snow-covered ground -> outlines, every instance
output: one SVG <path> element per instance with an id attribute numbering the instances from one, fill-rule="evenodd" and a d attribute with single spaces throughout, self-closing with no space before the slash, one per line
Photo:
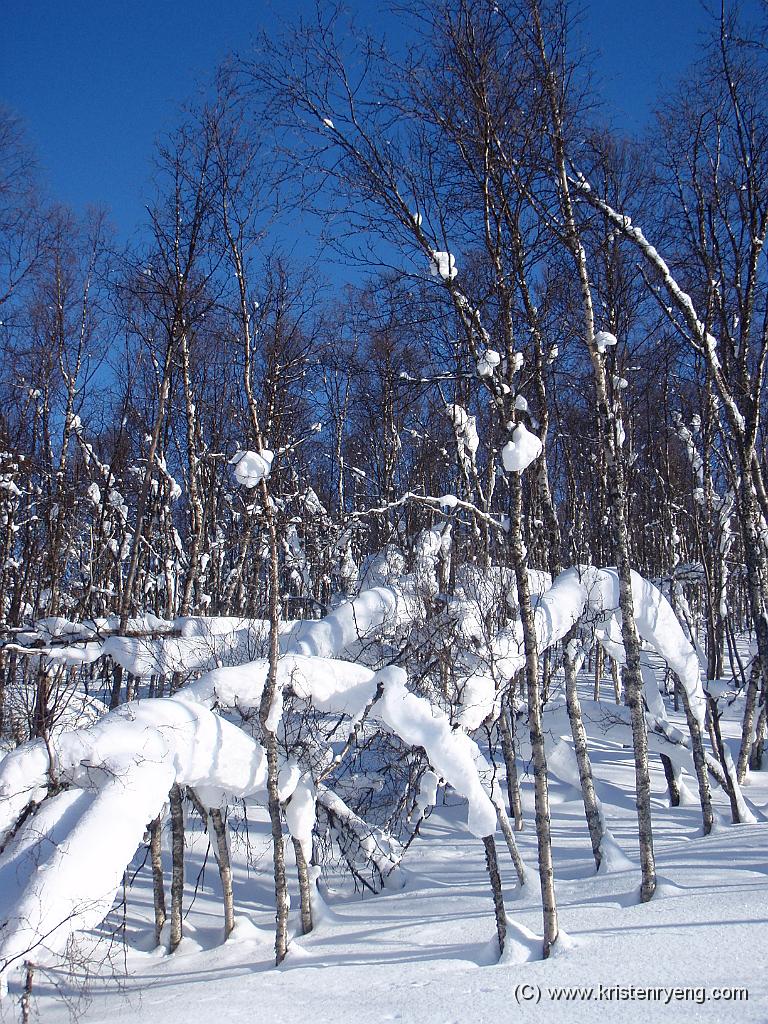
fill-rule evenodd
<path id="1" fill-rule="evenodd" d="M 274 969 L 270 877 L 271 854 L 265 820 L 249 818 L 249 840 L 233 838 L 238 921 L 234 934 L 223 944 L 217 871 L 204 834 L 195 833 L 187 860 L 188 893 L 199 887 L 185 922 L 187 936 L 175 956 L 152 950 L 150 872 L 136 860 L 125 916 L 118 907 L 107 922 L 117 936 L 97 948 L 102 967 L 37 977 L 35 1011 L 45 1022 L 63 1022 L 74 1012 L 88 1022 L 159 1022 L 280 1020 L 282 1024 L 353 1020 L 364 1024 L 395 1020 L 425 1024 L 495 1020 L 592 1022 L 618 1012 L 622 1021 L 765 1021 L 768 1017 L 768 823 L 731 826 L 722 792 L 714 793 L 720 819 L 711 837 L 702 838 L 697 804 L 670 809 L 658 757 L 652 759 L 654 821 L 659 887 L 650 904 L 638 904 L 639 870 L 635 867 L 595 876 L 579 792 L 556 779 L 551 786 L 553 837 L 561 927 L 567 935 L 552 960 L 538 960 L 540 923 L 531 781 L 524 779 L 525 830 L 517 837 L 530 870 L 528 885 L 516 892 L 513 868 L 503 844 L 499 844 L 510 925 L 504 962 L 495 964 L 493 913 L 481 842 L 466 832 L 466 804 L 451 795 L 432 814 L 406 856 L 406 887 L 377 896 L 357 894 L 326 881 L 324 908 L 312 935 L 295 939 L 285 964 Z M 631 753 L 609 739 L 591 746 L 594 769 L 609 828 L 625 854 L 637 864 Z M 744 794 L 761 820 L 768 816 L 768 773 L 753 774 Z M 4 1019 L 15 1019 L 18 986 L 4 1003 Z M 717 998 L 718 991 L 747 988 L 749 1000 Z M 83 962 L 95 959 L 85 939 L 81 950 Z M 735 747 L 738 724 L 725 723 Z M 294 928 L 298 928 L 298 899 L 294 889 Z M 554 990 L 575 987 L 569 997 Z"/>

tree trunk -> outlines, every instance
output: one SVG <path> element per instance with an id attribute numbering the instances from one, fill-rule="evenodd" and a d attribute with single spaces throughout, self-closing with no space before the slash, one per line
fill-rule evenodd
<path id="1" fill-rule="evenodd" d="M 676 682 L 676 691 L 680 693 L 682 698 L 691 740 L 692 755 L 696 772 L 699 795 L 702 812 L 702 828 L 705 836 L 710 834 L 714 820 L 706 759 L 701 729 L 698 721 L 692 711 L 687 692 L 681 684 Z"/>
<path id="2" fill-rule="evenodd" d="M 169 951 L 173 953 L 181 942 L 183 925 L 182 920 L 182 907 L 184 884 L 184 819 L 181 790 L 178 784 L 174 784 L 170 792 L 170 811 L 172 834 L 171 922 L 170 929 Z"/>
<path id="3" fill-rule="evenodd" d="M 486 858 L 486 866 L 490 880 L 493 899 L 498 942 L 500 956 L 504 951 L 507 922 L 502 890 L 495 843 L 493 836 L 489 835 L 483 838 Z"/>
<path id="4" fill-rule="evenodd" d="M 521 797 L 517 767 L 513 719 L 511 720 L 509 707 L 504 706 L 500 718 L 500 728 L 503 756 L 505 761 L 507 790 L 510 812 L 514 818 L 516 831 L 523 831 L 524 825 Z"/>
<path id="5" fill-rule="evenodd" d="M 498 821 L 517 874 L 519 884 L 524 886 L 526 879 L 526 874 L 524 865 L 518 849 L 512 828 L 501 798 L 498 794 L 494 783 L 491 793 L 491 798 L 496 808 Z"/>
<path id="6" fill-rule="evenodd" d="M 313 921 L 311 899 L 311 884 L 307 862 L 300 841 L 294 836 L 293 841 L 299 886 L 302 928 L 302 934 L 309 934 L 313 928 Z"/>
<path id="7" fill-rule="evenodd" d="M 566 701 L 578 768 L 585 813 L 597 872 L 599 871 L 602 859 L 601 847 L 603 836 L 603 827 L 597 797 L 595 792 L 591 765 L 577 688 L 577 668 L 574 648 L 578 642 L 574 636 L 575 630 L 565 640 L 563 659 L 566 687 Z"/>
<path id="8" fill-rule="evenodd" d="M 680 806 L 680 793 L 678 779 L 671 760 L 667 755 L 662 754 L 660 756 L 668 787 L 670 803 L 671 808 Z"/>
<path id="9" fill-rule="evenodd" d="M 626 658 L 623 674 L 625 697 L 631 718 L 634 750 L 639 843 L 642 875 L 641 899 L 644 903 L 652 897 L 656 884 L 650 804 L 650 789 L 646 728 L 642 700 L 642 685 L 640 671 L 640 643 L 634 616 L 631 582 L 630 556 L 626 517 L 626 485 L 616 403 L 611 403 L 604 354 L 598 349 L 595 339 L 595 318 L 587 256 L 580 237 L 572 202 L 567 165 L 564 133 L 561 83 L 548 53 L 538 0 L 529 0 L 536 45 L 541 60 L 542 82 L 550 106 L 554 169 L 557 176 L 566 245 L 573 259 L 579 282 L 583 312 L 585 341 L 592 365 L 596 396 L 598 437 L 605 455 L 609 486 L 609 513 L 612 521 L 614 546 L 619 582 L 622 634 Z"/>
<path id="10" fill-rule="evenodd" d="M 720 713 L 717 703 L 712 697 L 707 697 L 714 749 L 722 767 L 726 782 L 726 792 L 728 796 L 731 808 L 732 821 L 735 825 L 741 823 L 741 817 L 738 804 L 736 785 L 736 779 L 731 776 L 732 760 L 726 750 L 720 727 Z"/>
<path id="11" fill-rule="evenodd" d="M 164 877 L 162 861 L 162 816 L 160 815 L 150 823 L 150 852 L 153 886 L 153 896 L 155 927 L 155 946 L 159 945 L 161 941 L 161 934 L 167 918 L 164 885 Z"/>
<path id="12" fill-rule="evenodd" d="M 755 658 L 752 664 L 746 695 L 740 747 L 737 763 L 737 780 L 740 785 L 744 783 L 749 765 L 749 757 L 754 735 L 758 692 L 760 677 L 759 659 Z"/>
<path id="13" fill-rule="evenodd" d="M 599 702 L 600 698 L 600 687 L 603 675 L 605 658 L 602 646 L 598 642 L 595 649 L 594 684 L 594 698 L 595 702 Z"/>
<path id="14" fill-rule="evenodd" d="M 538 674 L 538 648 L 522 534 L 522 482 L 520 473 L 514 472 L 509 476 L 511 497 L 510 516 L 510 533 L 511 551 L 517 584 L 519 613 L 522 626 L 526 664 L 525 668 L 530 736 L 534 774 L 535 818 L 540 886 L 542 895 L 543 936 L 543 955 L 546 960 L 558 936 L 558 923 L 552 855 L 546 755 L 542 719 L 542 708 Z"/>
<path id="15" fill-rule="evenodd" d="M 227 834 L 227 827 L 220 808 L 210 808 L 210 818 L 216 841 L 216 856 L 222 888 L 224 909 L 224 927 L 225 939 L 230 935 L 234 927 L 234 904 L 231 863 Z"/>
<path id="16" fill-rule="evenodd" d="M 272 720 L 272 704 L 277 694 L 277 675 L 279 655 L 279 587 L 278 548 L 273 507 L 266 483 L 261 481 L 261 493 L 266 522 L 270 560 L 269 569 L 269 670 L 261 701 L 259 714 L 267 757 L 267 776 L 268 808 L 271 828 L 273 851 L 273 864 L 276 910 L 275 954 L 277 966 L 285 959 L 288 947 L 288 921 L 290 901 L 288 893 L 281 809 L 279 794 L 279 759 L 278 740 Z"/>
<path id="17" fill-rule="evenodd" d="M 615 659 L 611 659 L 611 671 L 614 688 L 615 702 L 618 706 L 621 702 L 621 681 L 618 664 Z"/>
<path id="18" fill-rule="evenodd" d="M 750 753 L 749 766 L 750 770 L 754 771 L 758 771 L 762 769 L 764 753 L 764 747 L 766 732 L 766 722 L 768 707 L 764 704 L 761 710 L 755 732 L 755 739 Z"/>
<path id="19" fill-rule="evenodd" d="M 31 1002 L 33 989 L 34 965 L 30 961 L 25 961 L 24 965 L 25 971 L 25 980 L 22 995 L 20 1000 L 21 1016 L 21 1024 L 30 1024 L 32 1017 L 32 1006 Z"/>

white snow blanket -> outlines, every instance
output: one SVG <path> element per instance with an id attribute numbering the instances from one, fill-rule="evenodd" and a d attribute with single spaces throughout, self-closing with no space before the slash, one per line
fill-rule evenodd
<path id="1" fill-rule="evenodd" d="M 265 797 L 266 759 L 261 745 L 212 709 L 259 707 L 269 667 L 265 658 L 242 665 L 211 670 L 170 698 L 134 701 L 104 716 L 89 728 L 59 732 L 48 743 L 33 741 L 8 754 L 0 764 L 0 836 L 8 844 L 0 860 L 0 892 L 4 893 L 0 929 L 0 972 L 30 956 L 61 951 L 74 931 L 95 926 L 110 909 L 126 866 L 140 842 L 146 825 L 160 812 L 172 783 L 193 786 L 210 807 L 234 797 Z M 285 640 L 286 653 L 279 662 L 276 697 L 270 715 L 274 728 L 280 718 L 284 693 L 309 702 L 321 711 L 347 715 L 352 724 L 366 711 L 410 745 L 423 747 L 435 772 L 468 801 L 468 829 L 479 838 L 494 833 L 498 814 L 487 792 L 486 764 L 475 742 L 441 710 L 408 690 L 405 672 L 394 666 L 377 671 L 339 659 L 382 630 L 409 620 L 416 606 L 389 587 L 374 587 L 320 621 L 299 623 Z M 561 574 L 535 602 L 535 627 L 541 651 L 562 639 L 586 611 L 605 624 L 617 621 L 618 579 L 615 569 L 573 568 Z M 633 595 L 639 632 L 680 676 L 697 715 L 704 713 L 698 659 L 664 596 L 652 585 L 633 573 Z M 459 720 L 470 731 L 493 712 L 503 684 L 525 664 L 520 620 L 492 638 L 492 671 L 478 670 L 468 681 Z M 314 813 L 313 786 L 293 765 L 283 791 L 299 841 L 309 850 Z M 71 787 L 46 800 L 50 781 Z M 41 807 L 17 825 L 29 802 L 42 802 Z M 184 626 L 190 640 L 200 639 L 200 627 Z M 183 651 L 173 645 L 168 665 Z"/>

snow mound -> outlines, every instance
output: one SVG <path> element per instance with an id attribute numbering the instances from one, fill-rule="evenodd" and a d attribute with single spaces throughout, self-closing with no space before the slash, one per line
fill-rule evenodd
<path id="1" fill-rule="evenodd" d="M 518 964 L 530 962 L 542 959 L 543 939 L 525 926 L 516 922 L 508 921 L 504 949 L 499 961 L 500 964 Z"/>

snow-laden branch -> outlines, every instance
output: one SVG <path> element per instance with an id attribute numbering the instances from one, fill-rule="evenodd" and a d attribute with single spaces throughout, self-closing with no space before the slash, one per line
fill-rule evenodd
<path id="1" fill-rule="evenodd" d="M 131 702 L 107 714 L 90 728 L 71 731 L 19 747 L 0 762 L 0 835 L 9 836 L 29 802 L 44 801 L 41 810 L 27 817 L 10 839 L 0 870 L 17 880 L 11 888 L 15 894 L 0 926 L 0 970 L 41 947 L 60 953 L 73 931 L 97 925 L 111 906 L 125 867 L 140 841 L 147 823 L 157 816 L 172 784 L 193 786 L 206 805 L 218 806 L 230 797 L 262 796 L 266 782 L 266 758 L 261 745 L 210 708 L 216 706 L 258 708 L 268 673 L 268 660 L 260 659 L 244 665 L 212 670 L 171 697 Z M 373 715 L 410 745 L 422 747 L 431 763 L 469 804 L 469 829 L 481 838 L 495 831 L 496 811 L 478 775 L 478 745 L 465 734 L 452 728 L 449 716 L 406 689 L 406 672 L 393 666 L 378 672 L 331 657 L 386 623 L 397 607 L 397 595 L 377 587 L 317 623 L 306 623 L 292 641 L 296 651 L 280 660 L 277 693 L 289 692 L 323 711 L 347 714 L 353 721 L 377 698 Z M 284 793 L 284 799 L 299 797 L 287 820 L 293 819 L 305 845 L 309 798 L 306 784 Z M 48 783 L 54 777 L 85 796 L 78 800 L 65 793 L 45 801 Z M 106 819 L 119 820 L 115 841 L 103 842 L 113 831 Z M 99 870 L 89 871 L 94 849 L 99 849 Z M 51 870 L 33 871 L 31 861 L 47 864 Z"/>
<path id="2" fill-rule="evenodd" d="M 539 651 L 544 651 L 564 638 L 585 613 L 598 623 L 607 626 L 619 613 L 619 583 L 617 570 L 588 567 L 574 567 L 564 571 L 553 581 L 552 586 L 535 602 L 534 621 Z M 632 591 L 638 633 L 666 662 L 677 674 L 686 690 L 692 709 L 703 728 L 705 702 L 697 654 L 685 634 L 670 604 L 658 588 L 632 571 Z M 525 666 L 525 657 L 521 623 L 516 619 L 511 625 L 495 634 L 489 643 L 485 663 L 478 657 L 478 669 L 468 677 L 464 688 L 459 722 L 471 731 L 490 715 L 496 717 L 500 697 L 508 680 Z M 613 641 L 615 648 L 624 657 L 619 634 Z"/>
<path id="3" fill-rule="evenodd" d="M 11 839 L 0 863 L 1 878 L 17 880 L 0 929 L 0 969 L 39 947 L 60 951 L 73 931 L 97 924 L 110 907 L 124 870 L 140 841 L 147 822 L 156 817 L 173 783 L 194 787 L 206 804 L 216 807 L 231 797 L 263 797 L 266 777 L 264 752 L 260 744 L 212 709 L 221 708 L 258 709 L 268 673 L 268 660 L 263 658 L 245 664 L 210 670 L 169 698 L 129 702 L 89 726 L 21 746 L 0 761 L 0 835 Z M 485 764 L 475 741 L 439 708 L 408 690 L 406 672 L 393 666 L 376 671 L 340 658 L 387 628 L 411 622 L 419 602 L 387 587 L 374 587 L 317 622 L 300 622 L 285 636 L 272 715 L 280 718 L 285 694 L 307 702 L 321 712 L 347 715 L 351 729 L 364 713 L 414 747 L 422 748 L 435 771 L 468 801 L 468 828 L 480 838 L 495 833 L 497 812 L 486 786 Z M 619 604 L 619 582 L 616 570 L 579 567 L 562 572 L 535 602 L 534 623 L 541 651 L 560 641 L 585 614 L 605 627 L 607 644 Z M 638 631 L 679 676 L 697 718 L 703 722 L 704 703 L 698 659 L 667 600 L 657 588 L 633 572 L 632 585 Z M 517 620 L 491 638 L 488 662 L 471 675 L 464 690 L 458 723 L 471 731 L 493 712 L 507 682 L 524 664 L 521 622 Z M 307 846 L 314 821 L 312 780 L 300 781 L 295 765 L 282 794 L 303 846 Z M 45 800 L 51 779 L 72 789 Z M 39 802 L 42 808 L 24 817 L 24 809 Z M 99 849 L 98 869 L 92 866 L 94 848 Z M 47 870 L 33 871 L 32 862 L 44 864 Z M 157 642 L 174 643 L 175 636 Z"/>
<path id="4" fill-rule="evenodd" d="M 595 209 L 601 212 L 614 227 L 640 250 L 646 260 L 660 276 L 670 300 L 682 315 L 688 329 L 690 343 L 706 358 L 722 399 L 728 411 L 731 425 L 738 437 L 743 438 L 746 429 L 745 420 L 723 377 L 721 364 L 717 354 L 717 340 L 706 328 L 705 324 L 699 317 L 691 296 L 681 287 L 666 262 L 639 227 L 632 224 L 631 218 L 617 211 L 594 192 L 589 183 L 581 174 L 569 180 L 581 197 Z"/>

